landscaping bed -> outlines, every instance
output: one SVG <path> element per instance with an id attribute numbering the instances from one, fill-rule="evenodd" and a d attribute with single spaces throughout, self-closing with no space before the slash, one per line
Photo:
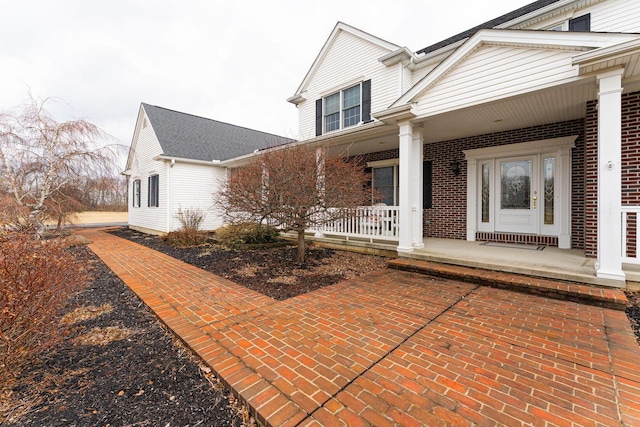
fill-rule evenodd
<path id="1" fill-rule="evenodd" d="M 352 278 L 386 268 L 387 258 L 317 247 L 310 244 L 304 264 L 296 259 L 297 247 L 291 246 L 261 249 L 241 250 L 226 249 L 214 244 L 208 244 L 187 248 L 178 248 L 163 241 L 160 237 L 147 234 L 126 228 L 119 228 L 111 231 L 112 234 L 128 239 L 208 271 L 278 300 L 283 300 Z"/>
<path id="2" fill-rule="evenodd" d="M 242 411 L 208 369 L 168 331 L 133 292 L 86 247 L 77 247 L 72 250 L 91 267 L 93 278 L 88 286 L 70 298 L 59 323 L 66 335 L 64 341 L 23 368 L 21 374 L 14 380 L 0 388 L 0 425 L 38 426 L 239 426 L 243 424 Z"/>

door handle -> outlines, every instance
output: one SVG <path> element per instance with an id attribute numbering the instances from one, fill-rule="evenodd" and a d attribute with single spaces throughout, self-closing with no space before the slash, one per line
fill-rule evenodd
<path id="1" fill-rule="evenodd" d="M 536 209 L 537 207 L 537 196 L 534 194 L 538 194 L 535 192 L 534 191 L 533 202 L 533 209 Z"/>

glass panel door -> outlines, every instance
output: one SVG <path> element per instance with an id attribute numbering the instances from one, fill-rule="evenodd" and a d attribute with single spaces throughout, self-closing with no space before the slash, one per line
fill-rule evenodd
<path id="1" fill-rule="evenodd" d="M 538 210 L 536 185 L 538 177 L 536 156 L 529 156 L 520 158 L 498 159 L 497 164 L 498 172 L 496 178 L 496 187 L 499 192 L 496 202 L 496 231 L 522 233 L 537 233 L 539 229 L 537 217 Z"/>

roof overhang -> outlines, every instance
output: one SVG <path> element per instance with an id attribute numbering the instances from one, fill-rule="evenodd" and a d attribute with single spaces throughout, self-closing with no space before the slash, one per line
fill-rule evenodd
<path id="1" fill-rule="evenodd" d="M 589 33 L 519 30 L 496 30 L 492 29 L 479 31 L 418 82 L 389 107 L 392 108 L 414 102 L 423 92 L 427 90 L 479 48 L 486 45 L 541 49 L 555 49 L 567 51 L 574 51 L 578 53 L 607 47 L 637 39 L 639 35 L 615 33 Z"/>
<path id="2" fill-rule="evenodd" d="M 617 67 L 622 67 L 626 69 L 626 78 L 637 77 L 640 70 L 633 70 L 629 69 L 632 64 L 635 66 L 638 62 L 640 57 L 640 37 L 613 45 L 596 49 L 573 56 L 573 65 L 578 66 L 580 75 L 587 75 L 599 72 L 601 70 Z"/>
<path id="3" fill-rule="evenodd" d="M 154 159 L 152 160 L 159 161 L 171 162 L 172 164 L 179 163 L 195 164 L 209 166 L 220 166 L 222 162 L 221 160 L 209 160 L 211 161 L 176 157 L 164 155 L 163 154 L 152 158 Z"/>

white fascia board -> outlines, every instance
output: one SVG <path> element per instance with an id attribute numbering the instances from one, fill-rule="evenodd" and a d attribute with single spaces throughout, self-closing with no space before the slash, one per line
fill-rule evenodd
<path id="1" fill-rule="evenodd" d="M 131 169 L 132 159 L 136 149 L 138 137 L 140 132 L 142 120 L 146 119 L 146 113 L 142 104 L 142 102 L 140 105 L 135 127 L 134 126 L 134 131 L 127 158 L 127 163 L 126 161 L 125 169 Z"/>
<path id="2" fill-rule="evenodd" d="M 636 54 L 640 54 L 640 36 L 634 35 L 632 39 L 616 44 L 603 47 L 573 56 L 573 65 L 585 66 L 604 61 L 607 61 L 625 56 Z"/>
<path id="3" fill-rule="evenodd" d="M 581 9 L 604 0 L 561 0 L 516 18 L 496 26 L 497 29 L 512 28 L 525 23 L 529 24 L 551 18 L 555 16 L 563 14 L 570 10 Z"/>
<path id="4" fill-rule="evenodd" d="M 401 48 L 400 46 L 386 41 L 356 28 L 339 21 L 334 28 L 324 44 L 309 70 L 306 74 L 302 82 L 293 96 L 287 99 L 290 102 L 295 103 L 304 91 L 309 81 L 326 55 L 333 41 L 337 36 L 340 31 L 345 31 L 370 42 L 392 52 Z"/>
<path id="5" fill-rule="evenodd" d="M 637 35 L 623 34 L 591 33 L 564 32 L 529 30 L 503 30 L 485 29 L 480 30 L 422 79 L 391 105 L 391 108 L 412 102 L 414 98 L 440 79 L 446 73 L 482 45 L 515 46 L 526 48 L 570 50 L 581 51 L 604 47 L 638 37 Z"/>
<path id="6" fill-rule="evenodd" d="M 159 161 L 176 162 L 191 164 L 205 165 L 208 166 L 219 166 L 222 162 L 219 160 L 213 160 L 209 161 L 176 157 L 172 156 L 160 155 L 153 158 L 153 160 Z"/>
<path id="7" fill-rule="evenodd" d="M 407 65 L 408 63 L 413 62 L 416 58 L 412 52 L 406 47 L 403 47 L 392 52 L 379 58 L 377 60 L 387 67 L 395 65 L 399 63 L 403 63 L 403 65 Z"/>

